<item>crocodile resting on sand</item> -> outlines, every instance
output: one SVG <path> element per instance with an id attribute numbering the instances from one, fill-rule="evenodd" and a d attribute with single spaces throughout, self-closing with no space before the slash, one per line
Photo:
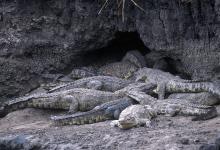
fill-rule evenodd
<path id="1" fill-rule="evenodd" d="M 74 68 L 70 74 L 69 76 L 74 79 L 78 79 L 85 78 L 99 75 L 95 72 L 97 72 L 94 68 L 90 67 L 81 67 L 79 68 Z"/>
<path id="2" fill-rule="evenodd" d="M 68 90 L 76 88 L 85 88 L 99 90 L 108 91 L 113 92 L 121 89 L 125 87 L 131 83 L 132 83 L 132 81 L 119 78 L 115 77 L 107 76 L 96 76 L 92 77 L 84 78 L 59 86 L 58 86 L 50 90 L 49 89 L 49 93 L 61 91 Z"/>
<path id="3" fill-rule="evenodd" d="M 206 92 L 202 92 L 200 93 L 176 93 L 169 95 L 168 99 L 186 99 L 192 103 L 197 104 L 206 105 L 211 106 L 216 105 L 220 103 L 219 99 L 214 95 L 210 93 Z"/>
<path id="4" fill-rule="evenodd" d="M 193 104 L 189 102 L 185 101 L 181 99 L 172 99 L 158 100 L 155 98 L 148 95 L 143 92 L 137 91 L 130 91 L 126 94 L 130 97 L 138 101 L 140 104 L 145 105 L 150 105 L 157 113 L 158 114 L 163 114 L 171 116 L 179 115 L 190 116 L 196 116 L 191 120 L 195 121 L 200 120 L 205 120 L 213 118 L 217 116 L 217 111 L 215 107 L 211 106 L 201 105 L 197 104 Z"/>
<path id="5" fill-rule="evenodd" d="M 111 126 L 116 126 L 122 129 L 128 129 L 134 127 L 143 126 L 145 125 L 149 127 L 151 126 L 151 119 L 152 119 L 158 116 L 155 110 L 148 105 L 142 105 L 138 104 L 136 105 L 132 105 L 123 110 L 120 115 L 118 120 L 115 120 L 111 122 Z"/>
<path id="6" fill-rule="evenodd" d="M 122 128 L 128 128 L 141 125 L 150 123 L 150 119 L 157 116 L 155 114 L 164 114 L 172 116 L 178 115 L 184 115 L 189 116 L 187 115 L 197 116 L 192 120 L 205 120 L 210 119 L 216 117 L 217 113 L 216 108 L 209 106 L 199 105 L 188 103 L 178 99 L 174 99 L 158 100 L 138 90 L 132 90 L 130 91 L 124 91 L 126 95 L 130 97 L 130 98 L 125 97 L 120 99 L 102 104 L 96 107 L 92 110 L 84 113 L 70 115 L 60 116 L 56 116 L 51 118 L 56 125 L 79 125 L 99 122 L 102 121 L 114 119 L 117 119 L 121 111 L 127 107 L 131 105 L 137 104 L 146 105 L 143 109 L 128 109 L 127 113 L 125 113 L 125 116 L 130 113 L 136 114 L 138 115 L 129 115 L 137 118 L 133 119 L 123 117 L 123 112 L 121 121 L 118 125 Z M 129 123 L 126 125 L 128 119 Z"/>
<path id="7" fill-rule="evenodd" d="M 102 66 L 99 68 L 94 67 L 90 66 L 91 67 L 85 67 L 77 68 L 73 69 L 70 75 L 72 79 L 77 79 L 95 76 L 112 76 L 120 78 L 127 79 L 131 78 L 133 75 L 138 69 L 146 66 L 145 58 L 144 57 L 139 51 L 135 50 L 130 50 L 132 51 L 128 51 L 121 61 L 117 62 L 110 63 Z"/>
<path id="8" fill-rule="evenodd" d="M 212 107 L 206 106 L 201 105 L 201 103 L 207 104 L 211 104 L 216 101 L 216 98 L 211 95 L 212 94 L 206 93 L 191 93 L 188 95 L 184 93 L 175 94 L 171 95 L 172 99 L 171 98 L 167 100 L 158 100 L 143 93 L 131 91 L 129 95 L 139 101 L 142 105 L 139 104 L 130 106 L 123 110 L 120 115 L 118 120 L 115 120 L 111 122 L 111 126 L 116 126 L 122 129 L 129 129 L 133 127 L 137 127 L 142 126 L 152 127 L 152 119 L 156 117 L 157 117 L 157 113 L 160 114 L 167 114 L 172 116 L 177 114 L 190 115 L 199 115 L 201 116 L 193 119 L 195 120 L 200 120 L 209 119 L 216 116 L 217 114 L 216 109 Z M 210 98 L 207 100 L 212 100 L 213 102 L 209 102 L 204 98 Z M 191 103 L 195 101 L 197 105 Z M 191 98 L 188 100 L 189 99 L 184 99 L 184 97 L 187 98 Z M 145 104 L 150 104 L 148 105 L 143 105 Z M 199 102 L 197 101 L 199 98 Z M 180 103 L 178 102 L 181 101 Z"/>
<path id="9" fill-rule="evenodd" d="M 102 104 L 89 111 L 77 114 L 68 115 L 60 116 L 55 116 L 51 117 L 55 125 L 79 125 L 95 123 L 108 120 L 118 119 L 119 115 L 123 109 L 124 110 L 127 107 L 134 104 L 138 104 L 136 103 L 138 102 L 128 97 L 124 97 L 124 98 L 119 99 Z"/>
<path id="10" fill-rule="evenodd" d="M 146 62 L 143 55 L 138 51 L 137 50 L 133 50 L 126 53 L 126 54 L 120 62 L 111 63 L 103 66 L 102 67 L 98 69 L 98 73 L 101 74 L 105 75 L 114 76 L 125 79 L 129 79 L 132 78 L 133 75 L 138 69 L 146 66 Z"/>
<path id="11" fill-rule="evenodd" d="M 211 82 L 202 82 L 191 80 L 184 80 L 177 76 L 175 76 L 167 72 L 164 72 L 160 70 L 148 68 L 145 67 L 136 72 L 135 77 L 136 75 L 136 81 L 143 80 L 146 82 L 156 83 L 158 88 L 157 91 L 159 95 L 159 99 L 164 99 L 166 93 L 192 93 L 205 92 L 209 92 L 219 97 L 220 99 L 220 88 L 216 86 Z"/>
<path id="12" fill-rule="evenodd" d="M 28 96 L 20 97 L 10 101 L 6 102 L 3 107 L 0 111 L 0 117 L 3 117 L 9 113 L 17 110 L 30 107 L 35 108 L 50 109 L 54 109 L 67 110 L 70 112 L 83 111 L 87 111 L 92 109 L 98 105 L 102 104 L 103 103 L 115 100 L 122 97 L 119 92 L 118 94 L 117 94 L 110 92 L 101 91 L 89 89 L 79 88 L 75 88 L 75 89 L 58 92 L 52 93 L 45 93 L 35 94 Z"/>
<path id="13" fill-rule="evenodd" d="M 101 104 L 111 101 L 124 97 L 126 92 L 130 89 L 135 90 L 139 90 L 151 93 L 156 86 L 155 84 L 143 83 L 136 83 L 134 84 L 130 84 L 126 87 L 121 90 L 114 92 L 102 91 L 90 89 L 80 88 L 75 88 L 68 90 L 63 90 L 59 92 L 49 93 L 37 93 L 30 95 L 17 98 L 4 103 L 3 104 L 3 105 L 0 109 L 0 117 L 3 117 L 9 113 L 13 111 L 14 111 L 25 108 L 33 108 L 50 109 L 54 109 L 67 110 L 71 113 L 73 113 L 77 111 L 88 111 Z"/>

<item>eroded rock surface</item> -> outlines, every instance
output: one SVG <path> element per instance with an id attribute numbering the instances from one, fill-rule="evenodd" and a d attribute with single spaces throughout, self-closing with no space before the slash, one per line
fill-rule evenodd
<path id="1" fill-rule="evenodd" d="M 21 95 L 39 86 L 39 81 L 36 77 L 40 78 L 42 74 L 59 71 L 71 66 L 81 64 L 80 59 L 76 60 L 80 55 L 92 50 L 98 49 L 104 47 L 113 39 L 116 32 L 121 31 L 126 32 L 137 31 L 145 45 L 151 50 L 163 52 L 165 56 L 180 61 L 183 65 L 183 70 L 194 78 L 209 78 L 213 77 L 217 78 L 220 72 L 220 52 L 219 48 L 220 44 L 220 2 L 217 0 L 193 0 L 190 2 L 185 2 L 178 0 L 156 0 L 140 1 L 139 4 L 147 11 L 142 12 L 129 1 L 126 2 L 125 17 L 125 22 L 122 23 L 114 2 L 110 2 L 107 8 L 102 11 L 101 15 L 96 15 L 104 2 L 96 0 L 95 1 L 85 0 L 84 1 L 76 0 L 71 1 L 67 0 L 34 0 L 30 1 L 22 0 L 4 0 L 0 2 L 0 71 L 1 69 L 0 80 L 1 84 L 0 89 L 0 96 L 8 97 L 16 95 Z"/>

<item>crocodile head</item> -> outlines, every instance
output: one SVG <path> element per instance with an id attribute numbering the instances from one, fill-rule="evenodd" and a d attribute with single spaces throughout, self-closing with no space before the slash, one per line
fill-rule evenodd
<path id="1" fill-rule="evenodd" d="M 135 118 L 130 116 L 126 116 L 128 117 L 121 118 L 118 120 L 118 124 L 119 128 L 125 129 L 129 129 L 133 127 L 137 126 L 137 122 Z"/>

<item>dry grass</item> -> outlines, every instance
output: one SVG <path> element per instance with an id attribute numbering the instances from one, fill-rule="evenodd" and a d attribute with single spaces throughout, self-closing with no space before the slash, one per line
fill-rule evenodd
<path id="1" fill-rule="evenodd" d="M 138 8 L 144 12 L 146 11 L 138 4 L 133 0 L 115 0 L 118 10 L 121 11 L 122 20 L 124 23 L 125 17 L 125 13 L 124 15 L 125 9 L 125 3 L 129 1 Z M 104 8 L 105 9 L 109 3 L 110 0 L 105 0 L 105 1 L 98 13 L 100 15 Z"/>

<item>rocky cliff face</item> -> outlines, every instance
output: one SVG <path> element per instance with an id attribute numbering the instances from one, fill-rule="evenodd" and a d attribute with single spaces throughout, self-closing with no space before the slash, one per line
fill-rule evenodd
<path id="1" fill-rule="evenodd" d="M 117 31 L 123 31 L 128 32 L 133 31 L 137 31 L 145 45 L 152 51 L 161 51 L 166 56 L 179 61 L 183 64 L 183 70 L 194 78 L 212 78 L 220 74 L 220 0 L 191 0 L 191 2 L 180 0 L 143 0 L 136 1 L 145 9 L 145 13 L 133 5 L 131 1 L 127 0 L 125 10 L 125 21 L 121 22 L 121 17 L 118 17 L 118 11 L 115 2 L 110 2 L 108 6 L 102 11 L 101 15 L 96 15 L 105 1 L 99 0 L 35 0 L 4 0 L 0 2 L 0 79 L 1 83 L 0 88 L 0 96 L 12 96 L 16 94 L 23 94 L 38 86 L 38 82 L 42 74 L 62 70 L 68 66 L 78 64 L 74 60 L 80 55 L 90 51 L 104 47 L 113 39 Z"/>
<path id="2" fill-rule="evenodd" d="M 165 51 L 165 53 L 174 59 L 179 59 L 184 65 L 184 70 L 193 76 L 193 78 L 210 78 L 214 76 L 218 72 L 219 74 L 220 58 L 219 39 L 220 29 L 220 1 L 216 0 L 191 0 L 191 2 L 184 2 L 180 0 L 173 0 L 169 1 L 163 0 L 156 0 L 152 1 L 144 2 L 143 7 L 147 9 L 146 15 L 141 15 L 139 11 L 136 21 L 136 27 L 140 35 L 146 46 L 152 50 L 159 51 Z"/>

